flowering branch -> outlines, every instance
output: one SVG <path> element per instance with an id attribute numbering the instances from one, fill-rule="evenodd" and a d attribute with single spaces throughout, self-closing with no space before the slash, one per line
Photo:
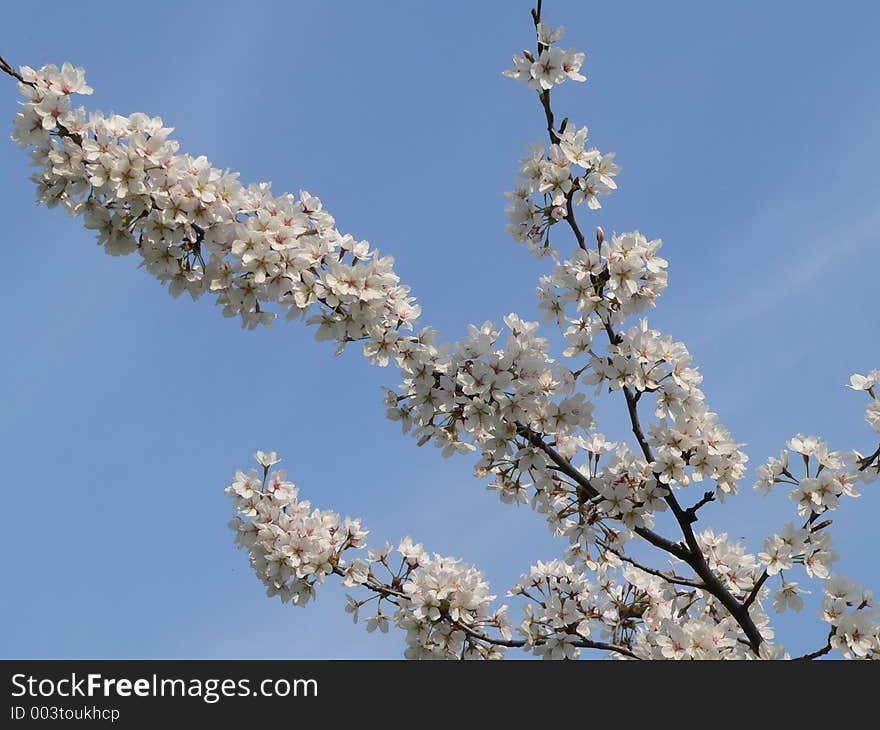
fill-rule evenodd
<path id="1" fill-rule="evenodd" d="M 747 636 L 752 649 L 757 655 L 763 638 L 749 615 L 747 606 L 742 606 L 712 573 L 690 525 L 696 521 L 696 510 L 706 502 L 715 498 L 710 492 L 697 506 L 686 511 L 681 508 L 674 494 L 670 492 L 664 497 L 684 534 L 687 550 L 681 550 L 676 547 L 674 552 L 666 547 L 668 541 L 660 543 L 655 539 L 648 540 L 653 544 L 659 546 L 688 563 L 702 580 L 707 590 L 714 595 L 738 622 Z M 624 394 L 633 432 L 646 459 L 654 463 L 655 457 L 642 429 L 638 412 L 638 400 L 626 384 L 621 389 Z M 546 117 L 549 140 L 551 146 L 563 140 L 564 128 L 558 134 L 554 128 L 554 116 L 550 101 L 550 88 L 540 90 L 539 97 Z M 566 195 L 566 218 L 581 249 L 586 250 L 584 238 L 576 221 L 572 203 L 572 196 L 575 189 L 573 185 Z M 549 45 L 543 42 L 544 27 L 541 21 L 541 2 L 532 12 L 538 39 L 539 65 L 541 56 L 547 54 Z M 601 321 L 612 347 L 619 344 L 624 340 L 615 330 L 610 317 Z M 604 235 L 600 227 L 597 233 L 597 242 L 601 251 Z M 598 281 L 598 277 L 590 276 L 594 286 Z"/>
<path id="2" fill-rule="evenodd" d="M 258 468 L 239 472 L 226 491 L 233 498 L 236 516 L 229 525 L 236 531 L 236 543 L 249 551 L 250 561 L 258 577 L 266 584 L 269 593 L 297 605 L 306 605 L 314 595 L 317 587 L 329 574 L 341 577 L 346 586 L 367 589 L 378 601 L 375 615 L 367 619 L 368 631 L 387 631 L 391 623 L 407 631 L 409 657 L 456 658 L 500 658 L 499 648 L 528 648 L 539 653 L 571 653 L 582 648 L 597 649 L 632 658 L 639 658 L 626 646 L 587 638 L 587 623 L 598 618 L 571 612 L 572 624 L 544 627 L 539 635 L 527 630 L 525 639 L 513 639 L 505 605 L 492 612 L 489 607 L 495 596 L 488 595 L 488 585 L 479 572 L 452 558 L 429 554 L 407 537 L 395 549 L 403 557 L 397 570 L 390 565 L 391 546 L 369 551 L 367 558 L 346 559 L 348 551 L 364 550 L 367 533 L 358 520 L 342 519 L 336 513 L 312 508 L 309 502 L 300 499 L 297 487 L 287 480 L 286 472 L 272 469 L 281 461 L 274 452 L 256 452 Z M 348 596 L 348 610 L 357 622 L 361 607 L 374 599 L 358 600 Z M 382 611 L 383 601 L 394 607 L 390 616 Z M 484 630 L 491 627 L 500 631 L 501 637 L 491 636 Z M 379 577 L 384 571 L 390 578 Z"/>

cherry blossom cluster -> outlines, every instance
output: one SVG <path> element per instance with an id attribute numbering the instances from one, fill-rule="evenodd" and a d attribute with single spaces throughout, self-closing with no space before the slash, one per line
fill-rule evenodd
<path id="1" fill-rule="evenodd" d="M 398 600 L 399 610 L 395 617 L 396 624 L 406 631 L 407 650 L 405 654 L 408 659 L 497 659 L 503 657 L 503 648 L 484 636 L 487 630 L 496 631 L 510 639 L 511 631 L 506 605 L 492 612 L 491 605 L 496 596 L 489 594 L 489 585 L 480 571 L 454 558 L 427 554 L 420 544 L 414 545 L 407 539 L 397 548 L 403 557 L 404 570 L 401 589 L 404 595 Z"/>
<path id="2" fill-rule="evenodd" d="M 687 582 L 671 576 L 671 571 L 650 573 L 631 567 L 625 573 L 629 581 L 643 591 L 641 624 L 636 627 L 632 641 L 633 652 L 641 659 L 707 660 L 756 658 L 741 640 L 741 627 L 712 594 L 695 582 Z M 731 541 L 726 533 L 715 534 L 710 528 L 697 536 L 710 568 L 733 594 L 745 596 L 754 588 L 759 566 L 754 556 L 748 553 L 740 543 Z M 747 611 L 764 639 L 760 649 L 759 658 L 775 659 L 786 657 L 784 647 L 773 642 L 774 632 L 763 605 L 769 594 L 768 589 L 759 587 Z"/>
<path id="3" fill-rule="evenodd" d="M 527 50 L 521 55 L 513 55 L 513 67 L 505 72 L 505 75 L 525 83 L 532 89 L 540 91 L 547 91 L 569 79 L 580 82 L 587 81 L 580 71 L 585 58 L 585 53 L 572 50 L 564 50 L 555 45 L 562 37 L 565 31 L 563 26 L 551 30 L 549 26 L 539 21 L 536 25 L 536 30 L 539 48 L 539 54 L 536 59 L 532 52 Z"/>
<path id="4" fill-rule="evenodd" d="M 747 458 L 714 413 L 708 409 L 699 386 L 703 377 L 691 365 L 692 359 L 685 345 L 649 327 L 646 319 L 626 330 L 614 330 L 630 316 L 651 307 L 667 285 L 666 260 L 659 256 L 660 240 L 649 241 L 638 232 L 612 236 L 608 242 L 600 228 L 597 233 L 598 248 L 579 248 L 572 258 L 557 264 L 550 275 L 542 277 L 538 291 L 541 309 L 562 328 L 568 346 L 563 354 L 568 358 L 590 357 L 583 381 L 596 386 L 596 392 L 624 390 L 635 402 L 646 393 L 654 394 L 654 414 L 660 421 L 653 425 L 645 443 L 658 451 L 650 468 L 665 487 L 674 484 L 682 486 L 708 478 L 716 482 L 719 497 L 736 493 L 737 484 L 744 474 Z M 601 350 L 594 340 L 608 336 L 609 344 Z"/>
<path id="5" fill-rule="evenodd" d="M 239 316 L 244 326 L 269 325 L 280 312 L 296 318 L 318 307 L 309 321 L 318 325 L 318 339 L 334 339 L 342 349 L 350 341 L 368 340 L 367 346 L 381 350 L 400 328 L 411 328 L 420 311 L 393 271 L 393 259 L 380 257 L 367 243 L 340 233 L 319 199 L 303 191 L 298 198 L 291 195 L 274 196 L 268 184 L 241 185 L 236 174 L 213 167 L 206 158 L 177 153 L 179 146 L 160 118 L 137 113 L 127 116 L 104 114 L 71 107 L 71 94 L 91 94 L 82 70 L 66 63 L 59 72 L 56 66 L 22 67 L 20 88 L 26 99 L 16 118 L 13 137 L 22 146 L 31 148 L 39 199 L 51 207 L 60 203 L 73 215 L 82 216 L 85 226 L 97 232 L 98 242 L 110 255 L 140 254 L 146 269 L 177 295 L 186 290 L 194 299 L 209 291 L 215 294 L 225 316 Z"/>
<path id="6" fill-rule="evenodd" d="M 641 621 L 640 610 L 645 594 L 630 583 L 619 584 L 610 564 L 598 565 L 593 580 L 589 579 L 585 570 L 559 559 L 546 562 L 538 561 L 509 593 L 528 598 L 518 632 L 524 639 L 524 648 L 545 659 L 577 659 L 580 655 L 581 649 L 595 638 L 609 647 L 623 647 L 628 643 L 634 626 Z M 626 652 L 610 649 L 613 656 L 630 656 Z"/>
<path id="7" fill-rule="evenodd" d="M 577 448 L 575 434 L 592 426 L 592 407 L 583 394 L 573 392 L 574 378 L 549 357 L 547 341 L 535 335 L 536 326 L 512 314 L 504 319 L 511 333 L 504 348 L 494 347 L 501 333 L 490 323 L 472 329 L 468 336 L 451 348 L 438 346 L 437 333 L 429 328 L 408 337 L 400 329 L 413 326 L 419 312 L 391 267 L 391 258 L 377 258 L 367 244 L 339 234 L 318 199 L 310 195 L 272 197 L 268 185 L 241 186 L 236 175 L 212 168 L 205 158 L 182 155 L 161 120 L 137 113 L 127 117 L 71 110 L 70 94 L 89 92 L 82 69 L 62 68 L 22 69 L 21 89 L 27 99 L 17 118 L 15 139 L 33 148 L 40 199 L 51 205 L 59 202 L 98 232 L 98 240 L 110 254 L 140 253 L 149 271 L 168 284 L 173 295 L 186 289 L 194 298 L 209 290 L 216 293 L 226 315 L 240 315 L 245 325 L 270 324 L 278 309 L 296 317 L 317 305 L 317 338 L 335 340 L 341 348 L 349 341 L 364 340 L 364 353 L 380 367 L 395 361 L 405 375 L 400 394 L 389 395 L 390 415 L 412 428 L 421 443 L 431 439 L 447 453 L 482 449 L 481 470 L 496 472 L 502 496 L 522 500 L 522 489 L 532 479 L 538 483 L 538 501 L 553 518 L 572 501 L 549 468 L 548 458 L 532 442 L 551 436 L 559 449 L 572 456 Z"/>
<path id="8" fill-rule="evenodd" d="M 851 376 L 850 387 L 855 390 L 866 392 L 872 399 L 866 409 L 865 418 L 874 431 L 880 432 L 880 386 L 880 370 L 874 369 L 866 375 L 855 374 Z"/>
<path id="9" fill-rule="evenodd" d="M 536 564 L 509 593 L 529 598 L 518 632 L 525 638 L 524 647 L 547 659 L 578 658 L 583 647 L 606 649 L 613 658 L 652 659 L 734 659 L 753 658 L 748 646 L 741 641 L 741 627 L 701 583 L 677 576 L 674 570 L 661 571 L 648 568 L 623 553 L 622 548 L 613 546 L 613 535 L 608 534 L 595 542 L 603 549 L 594 560 L 565 559 Z M 760 568 L 755 556 L 749 554 L 741 544 L 732 542 L 725 533 L 718 534 L 706 529 L 698 538 L 711 569 L 723 579 L 727 588 L 737 594 L 747 595 L 754 587 Z M 748 612 L 765 639 L 761 647 L 760 658 L 780 658 L 786 656 L 782 645 L 771 643 L 775 634 L 762 604 L 770 592 L 764 588 L 758 590 Z"/>
<path id="10" fill-rule="evenodd" d="M 275 453 L 258 451 L 255 456 L 260 468 L 236 472 L 234 481 L 225 491 L 233 498 L 236 516 L 229 525 L 236 533 L 236 545 L 248 550 L 251 564 L 256 574 L 266 586 L 268 594 L 303 606 L 315 595 L 315 587 L 346 564 L 341 556 L 346 550 L 363 548 L 368 532 L 362 528 L 359 520 L 343 519 L 335 512 L 311 508 L 309 501 L 299 499 L 297 486 L 288 481 L 285 470 L 269 471 L 279 460 Z"/>
<path id="11" fill-rule="evenodd" d="M 346 586 L 364 588 L 373 595 L 360 601 L 349 596 L 347 609 L 357 622 L 363 605 L 371 603 L 375 613 L 366 619 L 368 631 L 387 631 L 391 623 L 407 632 L 407 658 L 500 658 L 504 650 L 481 635 L 486 627 L 509 638 L 511 634 L 506 605 L 490 611 L 494 598 L 481 572 L 453 558 L 429 553 L 407 536 L 394 548 L 387 543 L 382 549 L 367 551 L 365 557 L 348 558 L 349 551 L 364 551 L 367 534 L 359 519 L 343 518 L 336 512 L 313 508 L 309 501 L 300 499 L 297 486 L 287 480 L 286 471 L 272 469 L 280 461 L 276 453 L 259 451 L 254 455 L 259 467 L 236 472 L 233 482 L 227 487 L 236 515 L 230 523 L 238 546 L 247 550 L 253 570 L 267 588 L 267 594 L 301 607 L 316 596 L 316 588 L 332 575 L 340 576 Z M 400 555 L 393 567 L 393 551 Z"/>
<path id="12" fill-rule="evenodd" d="M 827 647 L 838 649 L 847 658 L 880 658 L 880 620 L 873 594 L 863 586 L 844 576 L 832 576 L 823 584 L 823 600 L 820 617 L 831 626 Z"/>
<path id="13" fill-rule="evenodd" d="M 573 457 L 580 439 L 593 424 L 592 405 L 582 393 L 575 392 L 572 372 L 555 364 L 548 354 L 548 340 L 537 336 L 537 323 L 524 321 L 512 313 L 503 319 L 509 333 L 501 347 L 501 330 L 492 323 L 470 327 L 469 334 L 449 351 L 431 347 L 426 358 L 398 358 L 404 380 L 397 391 L 387 391 L 388 417 L 401 421 L 404 431 L 412 431 L 420 444 L 432 441 L 447 454 L 480 450 L 479 475 L 492 474 L 497 480 L 494 487 L 505 502 L 526 502 L 528 488 L 534 485 L 539 493 L 534 497 L 546 506 L 558 496 L 559 480 L 551 469 L 551 461 L 538 444 L 551 437 L 559 449 Z"/>
<path id="14" fill-rule="evenodd" d="M 587 80 L 580 72 L 585 55 L 579 52 L 561 49 L 554 44 L 563 36 L 564 28 L 551 29 L 540 20 L 536 25 L 539 54 L 537 58 L 529 51 L 513 56 L 513 67 L 505 71 L 504 75 L 526 83 L 538 92 L 548 118 L 548 130 L 551 136 L 549 151 L 542 143 L 532 146 L 528 155 L 522 159 L 515 191 L 505 193 L 509 201 L 506 211 L 509 220 L 508 231 L 516 241 L 525 243 L 535 255 L 556 255 L 550 244 L 550 230 L 553 225 L 573 215 L 573 207 L 585 204 L 593 210 L 601 208 L 599 198 L 618 188 L 614 178 L 621 171 L 614 161 L 614 153 L 603 154 L 597 148 L 587 147 L 588 127 L 576 128 L 565 121 L 557 132 L 554 128 L 549 102 L 551 89 L 569 79 L 582 82 Z"/>
<path id="15" fill-rule="evenodd" d="M 617 326 L 629 316 L 640 313 L 654 306 L 657 299 L 667 287 L 667 261 L 657 254 L 662 244 L 660 239 L 649 241 L 639 231 L 615 235 L 607 240 L 602 229 L 597 229 L 598 248 L 578 248 L 572 257 L 556 265 L 551 274 L 542 276 L 537 291 L 540 309 L 548 321 L 553 320 L 561 327 L 566 327 L 564 334 L 570 348 L 564 353 L 568 358 L 589 352 L 595 334 L 604 332 L 605 325 Z"/>
<path id="16" fill-rule="evenodd" d="M 592 355 L 592 370 L 586 377 L 587 381 L 612 390 L 625 388 L 637 398 L 645 393 L 654 393 L 656 423 L 652 424 L 646 442 L 657 452 L 650 469 L 663 485 L 684 487 L 708 478 L 717 484 L 716 494 L 723 500 L 725 495 L 736 494 L 738 481 L 744 476 L 747 457 L 714 412 L 710 411 L 698 386 L 702 380 L 700 373 L 690 366 L 691 356 L 684 344 L 649 328 L 645 319 L 639 325 L 619 333 L 605 355 Z"/>
<path id="17" fill-rule="evenodd" d="M 571 542 L 572 554 L 582 554 L 598 535 L 592 528 L 604 519 L 619 520 L 629 531 L 639 527 L 654 527 L 654 512 L 664 512 L 668 507 L 663 498 L 668 492 L 668 486 L 659 481 L 651 469 L 651 465 L 644 457 L 634 454 L 625 443 L 605 442 L 602 434 L 596 434 L 586 445 L 588 455 L 593 454 L 590 472 L 590 483 L 598 494 L 583 504 L 577 514 L 577 520 L 570 518 L 565 531 Z M 625 531 L 617 532 L 611 542 L 621 546 L 630 535 Z M 606 452 L 608 456 L 601 470 L 598 463 Z"/>
<path id="18" fill-rule="evenodd" d="M 538 562 L 508 594 L 528 598 L 518 633 L 524 638 L 515 641 L 506 604 L 493 609 L 494 598 L 482 572 L 453 558 L 430 553 L 407 536 L 395 546 L 387 543 L 381 548 L 366 550 L 366 532 L 359 519 L 342 518 L 336 512 L 314 508 L 299 496 L 298 488 L 287 479 L 286 471 L 273 468 L 281 461 L 275 452 L 257 451 L 255 457 L 258 467 L 238 472 L 225 492 L 232 498 L 236 515 L 230 523 L 239 547 L 247 550 L 252 568 L 267 590 L 267 594 L 297 606 L 306 606 L 329 576 L 338 576 L 346 586 L 366 590 L 367 598 L 348 597 L 346 610 L 357 622 L 368 605 L 367 630 L 387 633 L 392 625 L 406 632 L 407 659 L 501 659 L 507 647 L 523 647 L 546 659 L 576 658 L 584 647 L 604 649 L 616 656 L 635 656 L 625 647 L 642 619 L 642 608 L 649 596 L 630 582 L 616 583 L 611 562 L 599 567 L 595 582 L 569 561 Z"/>
<path id="19" fill-rule="evenodd" d="M 795 565 L 802 565 L 807 578 L 822 581 L 823 606 L 819 617 L 831 625 L 827 647 L 841 650 L 846 656 L 880 658 L 880 624 L 871 593 L 848 578 L 834 574 L 832 568 L 839 556 L 832 548 L 830 535 L 826 529 L 833 523 L 827 514 L 838 509 L 842 497 L 856 498 L 860 496 L 859 485 L 876 481 L 880 470 L 880 447 L 868 457 L 856 451 L 830 451 L 827 442 L 818 437 L 798 434 L 787 441 L 787 448 L 758 468 L 755 489 L 765 495 L 778 483 L 792 486 L 789 494 L 803 523 L 799 528 L 789 521 L 779 533 L 768 536 L 758 557 L 764 568 L 758 584 L 778 575 L 781 584 L 774 597 L 774 608 L 779 613 L 789 610 L 800 611 L 804 605 L 803 595 L 811 593 L 790 577 Z M 872 399 L 866 420 L 874 427 L 869 412 L 875 403 L 873 387 L 880 381 L 880 371 L 874 369 L 866 376 L 856 374 L 851 377 L 851 388 L 868 392 Z M 794 475 L 799 461 L 804 476 Z M 800 457 L 792 462 L 792 453 Z"/>
<path id="20" fill-rule="evenodd" d="M 838 508 L 840 496 L 859 497 L 860 493 L 857 486 L 859 482 L 864 482 L 877 477 L 868 470 L 862 468 L 863 458 L 856 452 L 829 451 L 828 443 L 816 436 L 805 436 L 798 434 L 787 442 L 788 449 L 800 456 L 803 462 L 804 477 L 796 478 L 789 469 L 789 450 L 783 450 L 778 458 L 772 458 L 757 470 L 759 480 L 755 486 L 756 490 L 767 493 L 774 483 L 788 483 L 795 486 L 788 496 L 796 503 L 798 513 L 802 518 Z"/>
<path id="21" fill-rule="evenodd" d="M 577 130 L 570 127 L 558 135 L 558 141 L 550 145 L 549 152 L 540 144 L 532 147 L 529 155 L 522 159 L 515 190 L 505 194 L 509 202 L 505 210 L 509 222 L 507 229 L 514 240 L 526 244 L 531 252 L 540 256 L 556 254 L 550 242 L 551 227 L 570 216 L 570 209 L 585 204 L 591 209 L 601 209 L 599 197 L 607 195 L 618 188 L 614 178 L 621 170 L 614 162 L 614 153 L 601 154 L 597 149 L 586 147 L 588 130 L 585 126 Z"/>

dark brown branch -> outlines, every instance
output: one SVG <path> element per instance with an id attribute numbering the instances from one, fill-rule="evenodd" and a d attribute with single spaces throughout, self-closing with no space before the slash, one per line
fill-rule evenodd
<path id="1" fill-rule="evenodd" d="M 741 627 L 748 638 L 750 646 L 756 655 L 764 639 L 748 613 L 748 606 L 741 605 L 711 570 L 693 531 L 692 525 L 695 520 L 695 511 L 691 513 L 681 507 L 671 490 L 664 498 L 680 527 L 687 547 L 683 558 L 705 583 L 705 589 L 715 597 L 734 618 Z M 643 431 L 638 412 L 638 398 L 624 385 L 623 391 L 631 424 L 631 428 L 647 461 L 651 462 L 655 461 L 653 453 Z M 611 346 L 619 344 L 620 336 L 609 323 L 605 321 L 604 325 Z"/>
<path id="2" fill-rule="evenodd" d="M 769 577 L 767 570 L 764 570 L 743 603 L 743 608 L 748 609 L 755 601 L 763 585 Z"/>
<path id="3" fill-rule="evenodd" d="M 698 589 L 705 590 L 706 586 L 700 582 L 691 580 L 648 567 L 623 554 L 606 544 L 602 543 L 601 547 L 615 555 L 620 559 L 625 562 L 632 565 L 642 571 L 660 578 L 669 583 Z"/>
<path id="4" fill-rule="evenodd" d="M 579 247 L 583 250 L 587 249 L 585 238 L 578 225 L 575 218 L 572 199 L 573 199 L 574 188 L 572 189 L 566 197 L 566 202 L 567 212 L 566 219 L 578 243 Z"/>
<path id="5" fill-rule="evenodd" d="M 17 70 L 0 54 L 0 70 L 13 77 L 21 83 L 32 86 L 34 86 L 34 84 L 25 80 Z"/>
<path id="6" fill-rule="evenodd" d="M 531 13 L 536 31 L 537 34 L 538 27 L 541 21 L 542 9 L 542 0 L 537 0 L 536 8 L 532 9 Z M 539 55 L 542 51 L 546 49 L 545 45 L 539 42 L 537 46 Z"/>
<path id="7" fill-rule="evenodd" d="M 815 651 L 795 658 L 796 661 L 806 661 L 815 659 L 828 654 L 832 650 L 831 641 L 832 638 L 835 634 L 835 629 L 833 626 L 829 633 L 825 646 Z"/>
<path id="8" fill-rule="evenodd" d="M 635 532 L 652 544 L 687 562 L 704 582 L 708 591 L 718 599 L 740 624 L 748 637 L 753 650 L 757 653 L 762 637 L 748 614 L 713 574 L 704 557 L 691 527 L 693 521 L 678 503 L 671 491 L 665 498 L 682 530 L 687 547 L 679 543 L 675 543 L 645 528 L 636 528 Z M 633 432 L 646 459 L 650 462 L 654 461 L 654 456 L 642 429 L 637 408 L 637 398 L 627 387 L 623 387 Z M 586 479 L 556 452 L 550 453 L 551 449 L 538 437 L 537 441 L 529 439 L 535 446 L 541 449 L 569 476 L 583 486 L 585 481 L 591 490 L 595 491 Z M 558 142 L 559 136 L 555 129 L 549 89 L 538 94 L 545 115 L 549 140 L 551 144 Z M 567 202 L 567 220 L 581 248 L 586 248 L 584 238 L 577 223 L 570 196 Z M 605 323 L 605 328 L 612 346 L 620 341 L 611 324 Z M 541 18 L 539 7 L 532 13 L 536 28 Z M 543 50 L 540 42 L 538 46 L 539 53 Z"/>
<path id="9" fill-rule="evenodd" d="M 0 70 L 14 78 L 21 83 L 33 87 L 37 86 L 32 82 L 26 81 L 16 69 L 0 54 Z M 66 137 L 72 140 L 78 145 L 82 145 L 82 136 L 76 133 L 72 133 L 63 125 L 56 121 L 58 137 Z"/>
<path id="10" fill-rule="evenodd" d="M 655 546 L 682 560 L 692 566 L 690 552 L 686 546 L 679 542 L 674 542 L 661 536 L 648 528 L 640 527 L 635 527 L 634 532 Z"/>
<path id="11" fill-rule="evenodd" d="M 864 458 L 859 461 L 859 471 L 863 471 L 867 469 L 872 463 L 876 459 L 880 458 L 880 445 L 878 445 L 878 448 L 870 455 Z"/>
<path id="12" fill-rule="evenodd" d="M 640 659 L 631 651 L 624 647 L 604 642 L 599 642 L 586 639 L 582 639 L 574 643 L 574 645 L 581 648 L 588 648 L 600 650 L 605 650 L 623 655 L 633 659 Z"/>
<path id="13" fill-rule="evenodd" d="M 559 469 L 563 473 L 575 482 L 585 492 L 588 497 L 596 497 L 599 493 L 584 474 L 577 469 L 566 459 L 544 441 L 542 436 L 523 424 L 515 423 L 518 433 L 524 437 L 535 447 L 544 452 Z"/>
<path id="14" fill-rule="evenodd" d="M 396 598 L 409 598 L 404 593 L 385 584 L 376 585 L 368 583 L 362 584 L 362 586 L 384 597 L 392 596 Z M 334 565 L 333 573 L 343 578 L 346 578 L 346 573 L 336 565 Z"/>
<path id="15" fill-rule="evenodd" d="M 637 400 L 630 390 L 628 386 L 623 386 L 622 390 L 624 394 L 631 423 L 631 429 L 636 438 L 645 457 L 648 462 L 653 462 L 655 458 L 645 436 L 641 425 L 637 407 Z"/>
<path id="16" fill-rule="evenodd" d="M 685 510 L 685 515 L 689 522 L 693 523 L 697 521 L 697 513 L 700 508 L 715 500 L 715 495 L 714 491 L 707 491 L 699 501 L 694 505 Z"/>

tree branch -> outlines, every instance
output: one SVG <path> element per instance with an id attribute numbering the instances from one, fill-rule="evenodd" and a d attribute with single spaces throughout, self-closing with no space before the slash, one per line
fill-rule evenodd
<path id="1" fill-rule="evenodd" d="M 685 515 L 689 521 L 692 523 L 697 521 L 697 511 L 702 507 L 710 502 L 715 501 L 715 495 L 714 491 L 707 491 L 699 501 L 694 505 L 685 510 Z"/>
<path id="2" fill-rule="evenodd" d="M 865 471 L 872 463 L 876 459 L 880 458 L 880 445 L 878 445 L 877 449 L 870 455 L 864 458 L 859 461 L 859 471 Z"/>
<path id="3" fill-rule="evenodd" d="M 704 590 L 706 589 L 705 584 L 695 581 L 680 577 L 674 574 L 670 575 L 659 570 L 651 568 L 640 563 L 618 551 L 604 543 L 600 543 L 601 547 L 615 555 L 620 559 L 625 562 L 632 565 L 642 571 L 660 578 L 672 584 L 679 585 Z"/>
<path id="4" fill-rule="evenodd" d="M 586 476 L 572 465 L 570 461 L 563 457 L 543 440 L 542 435 L 537 433 L 530 428 L 517 422 L 515 425 L 519 433 L 529 441 L 532 445 L 545 453 L 558 468 L 564 474 L 576 482 L 578 486 L 585 491 L 588 497 L 596 497 L 599 493 Z"/>
<path id="5" fill-rule="evenodd" d="M 745 609 L 748 609 L 755 601 L 763 585 L 769 577 L 769 573 L 765 569 L 742 604 Z"/>
<path id="6" fill-rule="evenodd" d="M 837 628 L 832 627 L 829 633 L 825 646 L 813 652 L 795 658 L 796 661 L 806 661 L 815 659 L 828 654 L 832 650 L 831 641 L 832 638 L 835 634 Z"/>
<path id="7" fill-rule="evenodd" d="M 617 645 L 604 642 L 599 642 L 586 639 L 582 639 L 574 643 L 574 645 L 582 648 L 588 648 L 609 651 L 623 655 L 633 659 L 639 660 L 640 658 L 627 648 Z"/>
<path id="8" fill-rule="evenodd" d="M 769 577 L 769 574 L 766 567 L 743 603 L 743 608 L 748 609 L 756 599 L 761 588 Z M 820 515 L 821 514 L 814 511 L 803 525 L 802 529 L 810 528 Z M 814 528 L 817 530 L 822 528 Z"/>
<path id="9" fill-rule="evenodd" d="M 527 427 L 517 423 L 516 425 L 520 432 L 534 446 L 542 450 L 559 468 L 563 472 L 584 489 L 589 496 L 593 497 L 599 494 L 588 478 L 584 475 L 554 449 L 543 441 L 540 434 L 536 433 Z M 684 561 L 689 563 L 689 551 L 681 544 L 675 543 L 645 527 L 635 527 L 634 532 L 655 546 Z"/>
<path id="10" fill-rule="evenodd" d="M 508 648 L 523 648 L 526 644 L 525 640 L 506 639 L 493 637 L 478 631 L 458 621 L 449 620 L 449 623 L 456 628 L 460 629 L 471 637 L 495 646 L 502 646 Z M 635 659 L 640 659 L 625 646 L 579 638 L 574 645 L 580 648 L 588 648 L 613 652 Z M 392 596 L 398 598 L 407 598 L 406 594 L 386 584 L 377 585 L 369 583 L 359 584 L 382 597 Z M 345 571 L 334 565 L 334 574 L 345 578 Z"/>
<path id="11" fill-rule="evenodd" d="M 497 646 L 503 646 L 509 648 L 522 648 L 526 646 L 525 640 L 511 639 L 498 639 L 484 634 L 466 625 L 459 622 L 452 622 L 452 625 L 460 629 L 473 638 Z M 631 650 L 624 646 L 610 643 L 595 641 L 583 638 L 579 638 L 573 645 L 579 648 L 586 648 L 609 651 L 623 655 L 633 659 L 640 659 Z M 545 642 L 537 642 L 539 645 Z"/>
<path id="12" fill-rule="evenodd" d="M 566 202 L 567 212 L 566 219 L 578 243 L 579 247 L 583 250 L 587 249 L 585 238 L 578 225 L 575 218 L 572 199 L 573 197 L 574 189 L 572 189 L 566 197 Z"/>
<path id="13" fill-rule="evenodd" d="M 13 77 L 21 83 L 31 86 L 34 86 L 34 84 L 25 80 L 17 70 L 0 54 L 0 70 Z"/>

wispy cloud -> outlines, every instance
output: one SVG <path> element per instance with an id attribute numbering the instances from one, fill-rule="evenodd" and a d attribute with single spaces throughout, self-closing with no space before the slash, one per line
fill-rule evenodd
<path id="1" fill-rule="evenodd" d="M 777 267 L 765 268 L 762 275 L 749 276 L 747 280 L 734 282 L 726 291 L 735 292 L 734 296 L 721 298 L 705 309 L 699 319 L 712 323 L 712 327 L 699 327 L 697 331 L 716 332 L 708 338 L 721 336 L 729 325 L 735 324 L 739 326 L 762 319 L 788 301 L 792 301 L 818 284 L 828 273 L 840 268 L 836 265 L 842 257 L 852 257 L 872 247 L 880 251 L 880 207 L 877 207 L 845 229 L 830 228 L 815 236 L 809 245 L 789 247 L 798 254 L 796 259 L 787 261 L 782 269 Z"/>

